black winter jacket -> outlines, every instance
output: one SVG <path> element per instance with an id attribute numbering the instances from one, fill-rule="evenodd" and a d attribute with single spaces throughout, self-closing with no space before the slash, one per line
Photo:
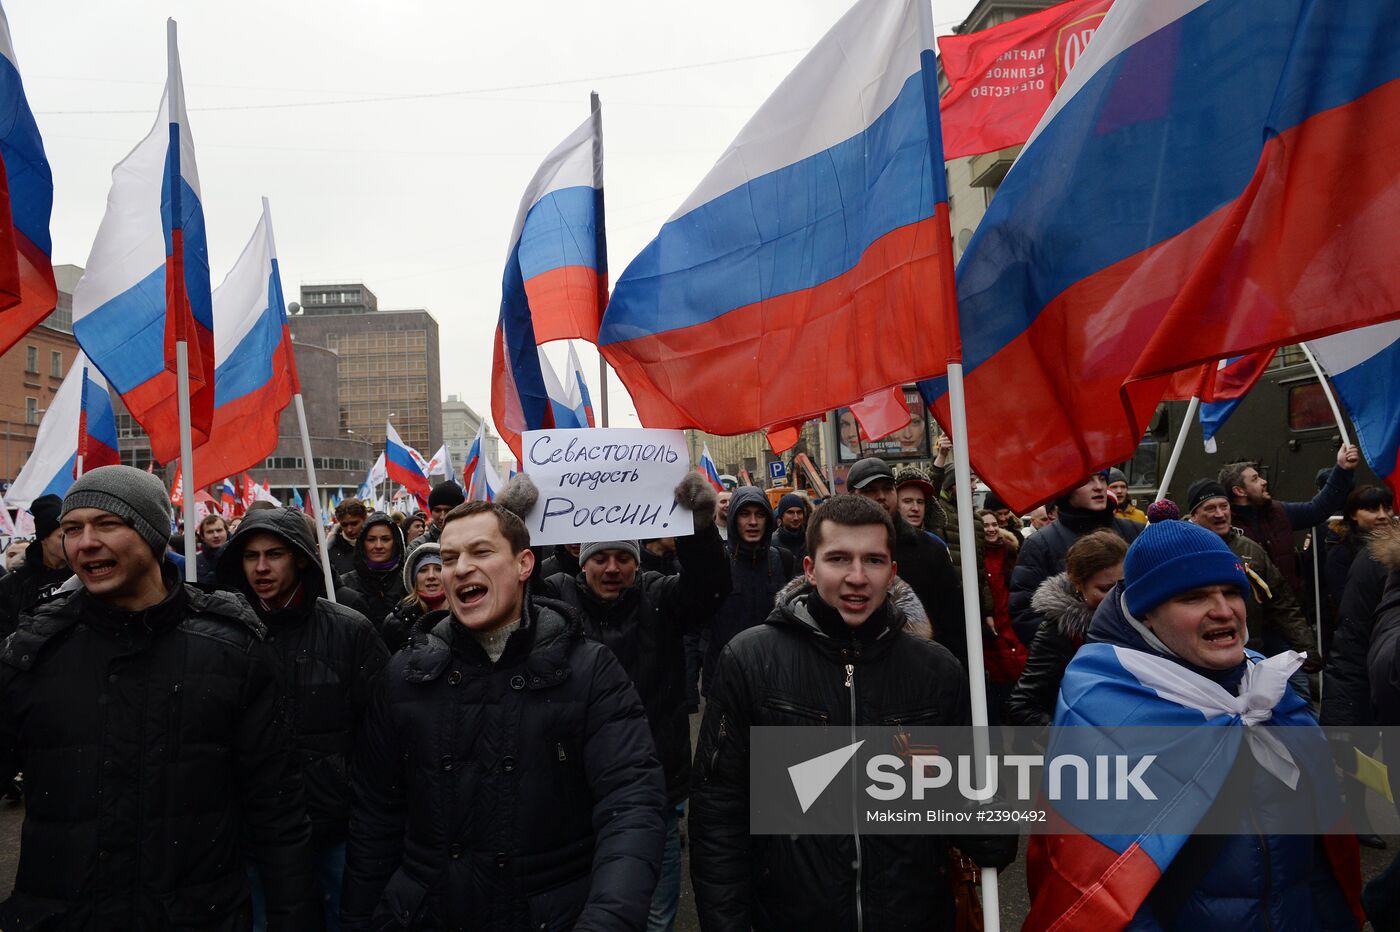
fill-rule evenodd
<path id="1" fill-rule="evenodd" d="M 352 572 L 355 567 L 354 561 L 356 549 L 354 543 L 347 541 L 337 526 L 332 532 L 328 540 L 327 547 L 332 567 L 333 574 L 339 577 Z"/>
<path id="2" fill-rule="evenodd" d="M 934 930 L 954 928 L 954 903 L 948 875 L 948 838 L 937 836 L 750 836 L 749 831 L 750 728 L 757 726 L 849 726 L 853 724 L 966 725 L 970 720 L 967 678 L 955 658 L 943 646 L 903 631 L 903 614 L 888 603 L 865 623 L 883 626 L 877 637 L 838 639 L 826 633 L 808 610 L 815 591 L 803 581 L 784 591 L 767 624 L 738 634 L 721 655 L 719 676 L 709 699 L 697 749 L 690 820 L 692 877 L 702 928 L 720 930 Z M 1015 857 L 1015 838 L 958 838 L 958 847 L 987 867 L 1002 867 Z"/>
<path id="3" fill-rule="evenodd" d="M 427 613 L 415 598 L 406 598 L 385 621 L 380 633 L 390 653 L 394 653 L 402 649 L 412 637 L 420 637 L 425 634 L 420 623 Z"/>
<path id="4" fill-rule="evenodd" d="M 209 586 L 217 583 L 217 568 L 219 559 L 227 545 L 227 541 L 223 547 L 213 548 L 201 547 L 196 557 L 196 579 L 199 584 Z"/>
<path id="5" fill-rule="evenodd" d="M 339 588 L 351 590 L 365 602 L 364 614 L 378 631 L 384 622 L 407 594 L 402 578 L 402 564 L 406 551 L 401 533 L 388 515 L 377 512 L 367 518 L 356 541 L 354 552 L 354 569 L 339 578 Z M 393 568 L 386 570 L 371 570 L 366 563 L 365 542 L 370 527 L 382 524 L 388 526 L 391 532 L 396 560 Z"/>
<path id="6" fill-rule="evenodd" d="M 1013 575 L 1009 604 L 1014 631 L 1024 644 L 1032 643 L 1043 619 L 1031 606 L 1032 597 L 1043 581 L 1065 570 L 1067 552 L 1080 537 L 1099 529 L 1111 529 L 1130 544 L 1145 526 L 1117 516 L 1109 509 L 1097 512 L 1072 509 L 1061 499 L 1057 519 L 1036 532 L 1022 545 Z"/>
<path id="7" fill-rule="evenodd" d="M 1375 546 L 1386 562 L 1379 561 L 1369 548 L 1362 548 L 1351 565 L 1340 600 L 1334 634 L 1324 673 L 1324 685 L 1320 722 L 1324 726 L 1370 726 L 1377 723 L 1372 706 L 1367 658 L 1391 566 L 1400 567 L 1400 533 L 1390 529 L 1376 535 Z"/>
<path id="8" fill-rule="evenodd" d="M 432 632 L 394 655 L 380 680 L 358 752 L 342 915 L 347 930 L 642 930 L 658 876 L 663 844 L 664 787 L 641 702 L 611 651 L 583 637 L 577 614 L 560 602 L 530 597 L 527 624 L 512 633 L 496 664 L 448 612 L 431 613 Z"/>
<path id="9" fill-rule="evenodd" d="M 373 683 L 390 657 L 379 634 L 361 613 L 322 598 L 324 577 L 311 532 L 302 514 L 294 509 L 268 509 L 250 513 L 224 548 L 217 571 L 220 583 L 243 594 L 268 629 L 267 640 L 281 663 L 287 708 L 302 777 L 315 848 L 331 847 L 344 842 L 349 813 L 349 765 L 354 740 L 370 698 Z M 299 604 L 280 610 L 267 610 L 246 583 L 241 556 L 247 541 L 257 533 L 271 533 L 285 540 L 304 561 Z"/>
<path id="10" fill-rule="evenodd" d="M 167 599 L 141 613 L 117 610 L 78 590 L 47 602 L 21 618 L 19 629 L 0 647 L 0 780 L 23 770 L 28 791 L 19 867 L 13 894 L 0 908 L 0 927 L 7 931 L 107 929 L 241 931 L 250 927 L 247 850 L 262 869 L 270 928 L 294 932 L 321 927 L 321 906 L 312 886 L 310 836 L 301 786 L 280 704 L 276 659 L 262 639 L 263 627 L 240 596 L 180 585 L 171 571 Z"/>
<path id="11" fill-rule="evenodd" d="M 569 576 L 575 576 L 580 572 L 581 568 L 578 558 L 569 552 L 565 545 L 555 545 L 549 555 L 537 560 L 540 569 L 539 576 L 546 579 L 559 573 L 563 573 Z"/>
<path id="12" fill-rule="evenodd" d="M 595 596 L 581 574 L 571 577 L 560 574 L 545 581 L 540 590 L 543 595 L 563 601 L 579 613 L 586 637 L 605 644 L 617 658 L 641 697 L 666 782 L 668 801 L 673 805 L 687 798 L 690 780 L 691 752 L 689 721 L 686 710 L 684 635 L 707 624 L 730 587 L 723 547 L 716 530 L 712 527 L 676 540 L 681 572 L 671 576 L 639 571 L 636 584 L 609 603 Z"/>
<path id="13" fill-rule="evenodd" d="M 1369 698 L 1368 712 L 1373 712 L 1374 722 L 1394 733 L 1394 726 L 1400 726 L 1400 574 L 1392 572 L 1387 582 L 1384 594 L 1377 611 L 1377 619 L 1367 653 Z M 1393 790 L 1400 790 L 1400 768 L 1391 767 L 1390 782 Z M 1395 745 L 1392 733 L 1386 736 L 1386 751 Z"/>
<path id="14" fill-rule="evenodd" d="M 21 614 L 55 593 L 74 573 L 66 566 L 56 570 L 50 569 L 43 562 L 42 541 L 34 540 L 26 547 L 23 564 L 0 579 L 0 639 L 15 630 Z"/>
<path id="15" fill-rule="evenodd" d="M 894 518 L 896 530 L 896 544 L 895 555 L 899 577 L 909 584 L 922 603 L 931 623 L 935 639 L 949 649 L 967 670 L 967 649 L 959 572 L 951 561 L 947 547 L 922 529 L 914 528 L 901 515 Z"/>
<path id="16" fill-rule="evenodd" d="M 712 687 L 719 655 L 728 642 L 741 631 L 763 624 L 772 612 L 776 596 L 792 578 L 791 553 L 769 544 L 775 524 L 765 492 L 754 486 L 743 486 L 733 491 L 728 514 L 726 550 L 730 584 L 727 588 L 727 596 L 715 612 L 703 664 L 703 692 L 707 696 Z M 766 520 L 763 532 L 757 544 L 742 543 L 737 522 L 740 509 L 748 505 L 759 505 Z"/>
<path id="17" fill-rule="evenodd" d="M 1043 619 L 1030 646 L 1025 667 L 1002 711 L 1005 724 L 1040 726 L 1052 724 L 1060 684 L 1067 667 L 1079 645 L 1083 643 L 1093 614 L 1074 588 L 1065 572 L 1044 581 L 1034 594 L 1031 606 Z"/>

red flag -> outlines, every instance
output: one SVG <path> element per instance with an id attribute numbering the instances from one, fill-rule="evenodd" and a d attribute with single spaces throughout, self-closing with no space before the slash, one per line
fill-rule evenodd
<path id="1" fill-rule="evenodd" d="M 170 498 L 172 505 L 179 509 L 183 504 L 182 473 L 182 464 L 177 464 L 177 469 L 170 494 Z"/>
<path id="2" fill-rule="evenodd" d="M 867 441 L 877 440 L 898 431 L 910 422 L 911 416 L 902 386 L 897 386 L 872 393 L 849 406 L 860 428 L 862 438 Z"/>
<path id="3" fill-rule="evenodd" d="M 965 35 L 941 37 L 938 42 L 942 65 L 951 85 L 940 101 L 945 160 L 998 150 L 1025 142 L 1110 7 L 1113 0 L 1071 0 L 1034 14 L 1020 17 L 1005 24 Z"/>

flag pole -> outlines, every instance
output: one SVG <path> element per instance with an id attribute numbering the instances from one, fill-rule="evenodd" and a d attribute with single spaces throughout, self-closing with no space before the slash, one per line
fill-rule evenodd
<path id="1" fill-rule="evenodd" d="M 176 341 L 177 380 L 177 402 L 179 421 L 185 552 L 185 579 L 192 583 L 197 580 L 192 436 L 189 376 L 188 343 L 184 338 Z M 177 57 L 177 24 L 171 17 L 167 22 L 167 111 L 172 119 L 180 112 L 179 83 L 176 79 Z M 179 183 L 172 183 L 170 194 L 172 201 L 171 215 L 177 222 L 180 215 Z M 177 283 L 176 294 L 184 293 L 183 283 Z M 185 336 L 183 328 L 177 328 L 177 336 Z M 167 315 L 173 311 L 167 305 Z M 182 263 L 175 268 L 178 273 Z"/>
<path id="2" fill-rule="evenodd" d="M 597 92 L 593 90 L 590 94 L 590 110 L 594 126 L 593 145 L 593 182 L 597 200 L 597 245 L 601 254 L 596 258 L 606 271 L 606 245 L 603 200 L 603 168 L 601 103 Z M 609 408 L 607 364 L 600 350 L 599 357 L 600 383 L 600 427 L 609 427 Z M 600 320 L 607 301 L 607 285 L 605 279 L 599 281 L 599 312 Z"/>
<path id="3" fill-rule="evenodd" d="M 1305 342 L 1299 342 L 1299 346 L 1316 374 L 1334 416 L 1342 441 L 1343 445 L 1351 445 L 1346 423 L 1326 375 L 1322 368 Z"/>
<path id="4" fill-rule="evenodd" d="M 975 541 L 965 388 L 951 237 L 945 200 L 935 199 L 934 210 L 940 269 L 941 303 L 944 311 L 948 382 L 953 439 L 958 527 L 963 542 Z M 974 766 L 978 785 L 985 785 L 989 748 L 987 695 L 975 547 L 969 544 L 960 549 L 964 624 L 967 646 Z M 942 145 L 933 18 L 931 0 L 915 0 L 919 16 L 921 73 L 935 190 L 942 189 L 937 183 L 942 174 Z M 1000 932 L 998 873 L 995 868 L 981 869 L 984 932 Z"/>
<path id="5" fill-rule="evenodd" d="M 1194 394 L 1190 399 L 1183 422 L 1177 436 L 1154 501 L 1159 501 L 1165 498 L 1177 468 L 1183 450 L 1186 437 L 1199 409 L 1200 401 L 1200 394 Z"/>
<path id="6" fill-rule="evenodd" d="M 293 400 L 297 417 L 309 487 L 309 494 L 322 571 L 324 575 L 326 590 L 324 597 L 333 603 L 337 601 L 335 594 L 335 582 L 328 551 L 328 544 L 305 411 L 299 380 L 296 375 L 296 362 L 292 346 L 288 345 L 287 349 L 295 390 Z M 268 197 L 261 198 L 270 255 L 276 257 L 275 241 Z M 275 271 L 278 302 L 282 302 L 280 276 L 280 271 Z M 279 309 L 279 315 L 285 319 L 285 305 Z"/>

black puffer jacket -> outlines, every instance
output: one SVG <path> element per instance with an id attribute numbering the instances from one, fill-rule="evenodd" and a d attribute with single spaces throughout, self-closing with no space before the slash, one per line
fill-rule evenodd
<path id="1" fill-rule="evenodd" d="M 731 582 L 726 597 L 714 615 L 703 665 L 703 692 L 707 696 L 712 687 L 719 654 L 731 639 L 743 630 L 763 624 L 772 611 L 776 596 L 792 578 L 792 556 L 787 551 L 770 544 L 775 522 L 765 493 L 756 487 L 744 486 L 734 490 L 728 511 L 726 548 Z M 737 527 L 740 509 L 750 505 L 758 506 L 766 521 L 758 544 L 745 544 Z"/>
<path id="2" fill-rule="evenodd" d="M 108 929 L 246 931 L 250 921 L 245 845 L 262 868 L 270 928 L 294 932 L 321 927 L 320 902 L 312 890 L 310 835 L 299 776 L 280 706 L 276 659 L 262 639 L 263 627 L 241 597 L 179 584 L 172 570 L 166 578 L 170 593 L 162 603 L 135 614 L 109 607 L 81 589 L 46 602 L 24 617 L 0 650 L 0 780 L 23 770 L 28 789 L 19 868 L 13 894 L 0 908 L 0 927 L 7 931 Z"/>
<path id="3" fill-rule="evenodd" d="M 540 577 L 545 579 L 560 573 L 570 576 L 576 576 L 581 569 L 578 558 L 563 545 L 555 545 L 549 555 L 538 560 Z M 536 556 L 540 556 L 539 549 Z"/>
<path id="4" fill-rule="evenodd" d="M 532 598 L 527 624 L 512 634 L 496 664 L 447 611 L 431 614 L 432 632 L 393 656 L 380 681 L 359 749 L 342 914 L 345 930 L 642 930 L 658 876 L 663 844 L 664 787 L 641 702 L 611 651 L 584 638 L 574 610 L 556 601 Z"/>
<path id="5" fill-rule="evenodd" d="M 691 746 L 685 695 L 685 661 L 683 636 L 707 623 L 728 591 L 729 580 L 723 545 L 712 526 L 690 536 L 677 539 L 677 555 L 682 571 L 674 575 L 638 571 L 637 582 L 611 603 L 596 597 L 581 574 L 571 577 L 560 574 L 545 581 L 540 590 L 543 595 L 562 600 L 579 613 L 586 636 L 608 646 L 640 694 L 666 780 L 668 800 L 672 805 L 685 799 L 689 791 Z"/>
<path id="6" fill-rule="evenodd" d="M 220 584 L 242 593 L 268 628 L 267 639 L 281 662 L 289 718 L 302 772 L 307 811 L 312 823 L 314 846 L 321 849 L 344 842 L 349 813 L 349 764 L 354 739 L 367 708 L 373 683 L 390 657 L 381 638 L 362 614 L 322 598 L 324 577 L 310 529 L 300 511 L 286 508 L 256 511 L 248 515 L 225 547 L 217 571 Z M 301 576 L 301 592 L 297 604 L 280 610 L 267 609 L 247 585 L 241 555 L 251 536 L 268 532 L 287 542 L 305 562 Z"/>
<path id="7" fill-rule="evenodd" d="M 354 569 L 339 578 L 340 588 L 353 590 L 365 603 L 365 614 L 378 631 L 407 593 L 402 580 L 401 565 L 406 551 L 401 532 L 388 515 L 377 512 L 367 518 L 356 541 L 354 555 Z M 392 568 L 381 570 L 371 570 L 366 562 L 365 543 L 370 529 L 378 525 L 388 526 L 393 539 L 394 564 Z"/>
<path id="8" fill-rule="evenodd" d="M 35 539 L 26 547 L 23 564 L 0 579 L 0 639 L 15 631 L 21 613 L 31 608 L 57 591 L 74 573 L 66 566 L 56 570 L 49 568 L 44 564 L 41 541 Z"/>
<path id="9" fill-rule="evenodd" d="M 1092 511 L 1072 508 L 1065 499 L 1057 501 L 1058 515 L 1056 519 L 1031 536 L 1022 546 L 1013 575 L 1009 604 L 1014 631 L 1024 644 L 1032 643 L 1043 619 L 1030 603 L 1034 593 L 1045 580 L 1065 570 L 1068 550 L 1079 538 L 1100 529 L 1111 529 L 1130 544 L 1144 527 L 1128 519 L 1116 517 L 1112 510 Z"/>
<path id="10" fill-rule="evenodd" d="M 328 538 L 327 547 L 333 573 L 338 577 L 353 572 L 356 548 L 354 543 L 347 540 L 340 532 L 338 525 L 332 531 Z"/>
<path id="11" fill-rule="evenodd" d="M 385 621 L 381 630 L 382 638 L 391 654 L 402 649 L 412 637 L 420 636 L 426 633 L 421 628 L 421 621 L 427 614 L 416 599 L 406 597 Z"/>
<path id="12" fill-rule="evenodd" d="M 1387 576 L 1393 568 L 1400 568 L 1400 531 L 1389 528 L 1375 533 L 1372 545 L 1361 549 L 1348 571 L 1337 614 L 1337 623 L 1324 673 L 1324 685 L 1320 722 L 1324 726 L 1370 726 L 1377 723 L 1372 706 L 1367 657 L 1380 614 L 1379 609 L 1386 590 Z"/>
<path id="13" fill-rule="evenodd" d="M 1025 667 L 1002 711 L 1005 724 L 1013 725 L 1050 725 L 1053 718 L 1060 684 L 1070 660 L 1084 640 L 1093 614 L 1074 588 L 1065 572 L 1044 581 L 1034 595 L 1031 606 L 1043 619 L 1030 646 Z"/>
<path id="14" fill-rule="evenodd" d="M 815 620 L 809 607 L 816 593 L 805 582 L 797 581 L 782 594 L 767 624 L 738 634 L 721 655 L 719 676 L 708 703 L 697 749 L 690 818 L 692 875 L 702 928 L 720 930 L 937 930 L 954 928 L 954 903 L 948 875 L 948 838 L 934 835 L 874 836 L 853 836 L 750 836 L 749 831 L 749 729 L 756 726 L 849 726 L 854 701 L 856 724 L 967 725 L 970 719 L 967 677 L 945 647 L 903 631 L 904 615 L 887 600 L 859 639 L 843 630 L 839 639 Z M 958 847 L 987 867 L 1000 867 L 1015 858 L 1015 838 L 957 838 Z"/>

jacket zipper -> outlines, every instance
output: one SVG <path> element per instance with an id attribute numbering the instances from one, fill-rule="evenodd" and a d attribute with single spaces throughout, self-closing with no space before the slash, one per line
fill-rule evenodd
<path id="1" fill-rule="evenodd" d="M 859 803 L 857 795 L 854 791 L 858 783 L 857 760 L 853 755 L 851 762 L 853 781 L 852 805 L 853 833 L 855 848 L 855 897 L 857 928 L 858 932 L 864 929 L 862 898 L 862 853 L 859 829 Z M 854 664 L 847 663 L 845 667 L 845 677 L 844 686 L 849 690 L 850 702 L 850 736 L 853 744 L 856 739 L 857 713 L 854 680 Z"/>

